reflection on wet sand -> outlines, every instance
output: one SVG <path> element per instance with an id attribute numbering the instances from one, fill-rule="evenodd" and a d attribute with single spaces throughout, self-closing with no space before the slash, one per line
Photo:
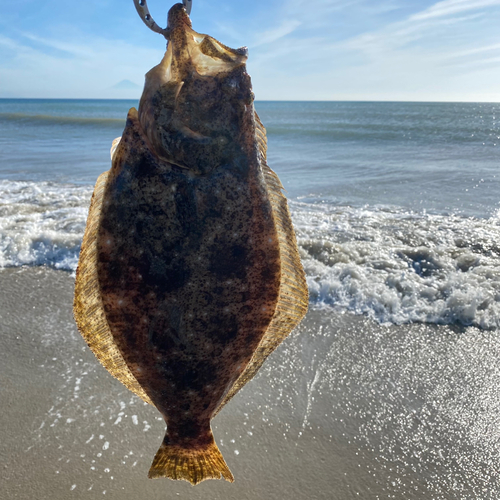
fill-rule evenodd
<path id="1" fill-rule="evenodd" d="M 328 310 L 311 310 L 302 325 L 281 345 L 279 356 L 272 356 L 259 374 L 213 422 L 218 443 L 236 477 L 237 483 L 206 482 L 193 489 L 189 484 L 151 481 L 145 478 L 151 456 L 162 439 L 164 425 L 155 412 L 119 384 L 99 365 L 76 331 L 71 313 L 73 279 L 65 272 L 17 268 L 0 272 L 1 349 L 4 355 L 0 368 L 0 391 L 3 408 L 0 414 L 0 454 L 3 458 L 0 490 L 5 498 L 89 499 L 101 495 L 122 500 L 130 498 L 249 499 L 261 498 L 370 499 L 386 498 L 407 499 L 497 499 L 499 495 L 500 430 L 500 340 L 497 334 L 472 328 L 425 325 L 381 326 L 365 318 Z"/>

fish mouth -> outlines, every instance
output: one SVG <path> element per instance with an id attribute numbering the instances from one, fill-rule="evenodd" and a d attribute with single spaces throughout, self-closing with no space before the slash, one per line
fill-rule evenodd
<path id="1" fill-rule="evenodd" d="M 144 90 L 139 107 L 139 120 L 155 154 L 165 160 L 200 174 L 206 173 L 222 165 L 241 162 L 244 158 L 242 133 L 247 120 L 245 115 L 253 112 L 253 95 L 250 78 L 246 71 L 247 48 L 231 49 L 210 36 L 198 33 L 192 29 L 191 21 L 182 4 L 175 4 L 169 12 L 168 19 L 169 40 L 166 52 L 161 62 L 147 73 Z"/>
<path id="2" fill-rule="evenodd" d="M 172 61 L 174 68 L 182 72 L 182 67 L 189 62 L 193 65 L 198 73 L 206 76 L 215 75 L 221 72 L 227 72 L 246 62 L 248 55 L 248 49 L 244 47 L 236 49 L 229 48 L 208 35 L 198 33 L 193 30 L 191 21 L 183 5 L 177 3 L 169 10 L 167 30 L 170 32 L 168 48 L 172 48 Z"/>

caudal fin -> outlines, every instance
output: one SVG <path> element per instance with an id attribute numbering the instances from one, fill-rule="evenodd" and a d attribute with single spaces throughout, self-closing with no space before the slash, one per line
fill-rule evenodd
<path id="1" fill-rule="evenodd" d="M 214 440 L 204 447 L 186 448 L 173 444 L 167 444 L 163 443 L 156 454 L 149 472 L 148 477 L 154 479 L 154 478 L 167 477 L 176 480 L 185 480 L 194 485 L 208 479 L 221 479 L 221 477 L 230 482 L 234 482 L 234 478 Z"/>

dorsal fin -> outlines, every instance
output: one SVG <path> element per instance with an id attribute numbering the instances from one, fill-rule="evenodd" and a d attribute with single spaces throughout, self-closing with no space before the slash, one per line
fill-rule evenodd
<path id="1" fill-rule="evenodd" d="M 265 360 L 300 322 L 307 311 L 308 305 L 308 291 L 304 272 L 298 250 L 294 231 L 286 198 L 282 193 L 283 187 L 276 173 L 271 170 L 267 164 L 267 141 L 265 128 L 255 112 L 257 142 L 259 143 L 260 161 L 267 188 L 268 194 L 272 207 L 274 220 L 276 225 L 280 243 L 281 281 L 277 307 L 271 322 L 246 368 L 233 385 L 215 412 L 214 417 L 222 408 L 257 372 Z"/>
<path id="2" fill-rule="evenodd" d="M 146 402 L 153 405 L 152 402 L 130 371 L 116 345 L 113 338 L 106 319 L 101 298 L 97 274 L 97 247 L 96 238 L 99 226 L 102 202 L 109 172 L 105 172 L 99 176 L 94 189 L 80 255 L 76 278 L 74 304 L 74 315 L 79 331 L 101 364 L 116 378 L 130 390 Z"/>

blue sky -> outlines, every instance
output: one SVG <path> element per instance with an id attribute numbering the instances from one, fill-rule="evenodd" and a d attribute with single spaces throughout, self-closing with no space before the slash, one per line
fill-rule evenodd
<path id="1" fill-rule="evenodd" d="M 192 18 L 194 30 L 212 35 L 228 46 L 249 46 L 248 70 L 252 77 L 256 98 L 262 100 L 398 100 L 421 101 L 500 101 L 500 0 L 285 0 L 251 1 L 193 0 Z M 138 17 L 132 0 L 88 0 L 82 1 L 42 0 L 0 0 L 0 97 L 97 98 L 139 98 L 145 73 L 161 59 L 165 46 L 162 37 L 148 30 Z M 165 26 L 166 14 L 173 2 L 158 0 L 147 0 L 152 16 L 161 27 Z M 134 82 L 138 87 L 130 89 L 114 89 L 115 84 L 125 79 Z"/>

